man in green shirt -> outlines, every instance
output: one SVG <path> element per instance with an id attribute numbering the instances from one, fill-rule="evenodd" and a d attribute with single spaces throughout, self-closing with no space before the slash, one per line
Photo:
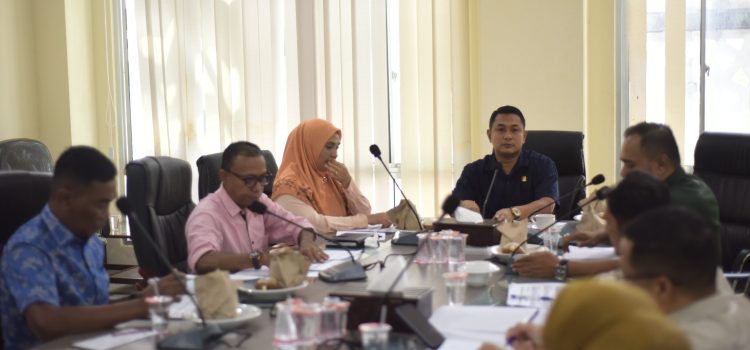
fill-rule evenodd
<path id="1" fill-rule="evenodd" d="M 719 257 L 721 250 L 719 211 L 718 203 L 711 189 L 700 178 L 688 174 L 682 169 L 678 146 L 670 128 L 664 124 L 642 122 L 628 128 L 624 133 L 625 139 L 622 145 L 620 157 L 623 165 L 621 171 L 623 177 L 632 172 L 638 170 L 647 173 L 667 185 L 673 206 L 684 207 L 696 212 L 711 228 L 714 238 L 714 244 Z M 512 268 L 522 276 L 546 278 L 551 277 L 560 266 L 560 259 L 548 253 L 529 254 L 514 263 Z M 567 277 L 578 277 L 589 276 L 616 268 L 616 264 L 605 261 L 576 262 L 575 266 L 569 264 L 565 266 Z M 584 233 L 574 233 L 563 238 L 561 245 L 565 246 L 571 241 L 577 241 L 580 246 L 589 246 L 611 243 L 607 231 L 592 236 Z M 715 264 L 720 265 L 720 259 Z"/>
<path id="2" fill-rule="evenodd" d="M 666 183 L 670 192 L 672 205 L 689 208 L 697 213 L 710 227 L 714 235 L 714 244 L 720 253 L 721 245 L 719 233 L 719 208 L 717 200 L 711 189 L 698 177 L 685 173 L 681 166 L 681 160 L 677 143 L 671 130 L 667 125 L 655 123 L 642 122 L 628 128 L 624 133 L 625 139 L 622 145 L 620 157 L 622 162 L 621 177 L 635 170 L 643 171 Z M 592 237 L 581 234 L 574 234 L 565 238 L 563 244 L 573 240 L 578 241 L 580 245 L 592 245 L 609 242 L 606 232 Z"/>
<path id="3" fill-rule="evenodd" d="M 720 223 L 718 202 L 711 189 L 700 179 L 693 175 L 686 174 L 681 165 L 679 150 L 671 129 L 666 125 L 642 122 L 628 128 L 625 132 L 625 138 L 621 152 L 621 160 L 623 164 L 621 171 L 622 176 L 636 169 L 644 171 L 665 182 L 668 186 L 673 204 L 689 208 L 701 216 L 717 234 L 717 242 Z"/>

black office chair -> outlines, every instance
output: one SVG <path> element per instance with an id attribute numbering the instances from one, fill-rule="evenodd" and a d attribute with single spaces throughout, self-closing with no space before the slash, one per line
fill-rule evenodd
<path id="1" fill-rule="evenodd" d="M 528 131 L 528 136 L 523 148 L 536 151 L 549 157 L 555 162 L 558 173 L 558 183 L 560 195 L 570 192 L 577 186 L 583 186 L 586 182 L 586 176 L 583 146 L 584 134 L 580 132 L 564 131 Z M 559 206 L 554 210 L 559 219 L 570 220 L 581 211 L 574 212 L 566 217 L 558 217 L 571 211 L 579 200 L 586 197 L 583 187 L 577 194 L 562 200 Z"/>
<path id="2" fill-rule="evenodd" d="M 53 163 L 51 155 L 47 147 L 42 143 L 38 141 L 29 139 L 9 139 L 11 140 L 0 141 L 0 170 L 20 170 L 53 173 Z"/>
<path id="3" fill-rule="evenodd" d="M 0 172 L 0 216 L 0 254 L 2 253 L 2 249 L 10 237 L 18 228 L 40 212 L 48 201 L 50 197 L 52 173 L 47 173 L 12 170 Z"/>
<path id="4" fill-rule="evenodd" d="M 750 249 L 750 191 L 750 135 L 722 133 L 711 133 L 705 132 L 700 135 L 695 148 L 695 155 L 694 174 L 702 179 L 713 191 L 718 201 L 720 210 L 722 262 L 722 266 L 725 271 L 732 271 L 733 264 L 739 253 L 744 249 Z"/>
<path id="5" fill-rule="evenodd" d="M 51 188 L 52 173 L 33 172 L 13 170 L 14 171 L 0 171 L 0 216 L 0 257 L 6 243 L 17 229 L 36 215 L 40 213 L 49 199 Z M 0 349 L 3 349 L 3 340 L 0 336 Z M 0 322 L 0 330 L 2 325 Z"/>
<path id="6" fill-rule="evenodd" d="M 199 189 L 199 200 L 218 189 L 221 182 L 218 173 L 221 166 L 222 157 L 222 153 L 216 153 L 202 156 L 196 161 L 199 177 L 198 191 Z M 278 170 L 278 166 L 272 153 L 266 149 L 261 152 L 265 158 L 267 170 L 272 176 L 271 181 L 264 188 L 263 192 L 270 197 L 272 195 L 273 181 Z"/>
<path id="7" fill-rule="evenodd" d="M 143 277 L 147 278 L 155 276 L 160 277 L 170 273 L 169 269 L 159 259 L 154 250 L 142 235 L 149 234 L 174 266 L 183 272 L 187 272 L 187 242 L 185 234 L 186 222 L 195 205 L 191 198 L 191 187 L 192 175 L 189 163 L 183 160 L 161 156 L 157 157 L 148 157 L 130 162 L 126 167 L 127 183 L 127 193 L 134 213 L 150 232 L 141 232 L 130 220 L 130 229 L 136 257 Z"/>

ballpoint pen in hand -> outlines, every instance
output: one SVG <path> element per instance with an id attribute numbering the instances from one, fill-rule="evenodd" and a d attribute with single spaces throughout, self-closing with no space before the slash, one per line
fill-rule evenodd
<path id="1" fill-rule="evenodd" d="M 540 309 L 538 307 L 531 316 L 527 319 L 525 323 L 527 324 L 531 324 L 533 321 L 538 315 L 540 313 Z M 507 339 L 507 345 L 510 345 L 518 339 L 518 336 L 512 336 Z"/>

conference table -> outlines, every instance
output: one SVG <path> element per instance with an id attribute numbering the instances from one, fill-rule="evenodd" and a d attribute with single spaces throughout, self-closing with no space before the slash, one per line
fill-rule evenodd
<path id="1" fill-rule="evenodd" d="M 377 261 L 382 261 L 387 258 L 385 266 L 382 270 L 377 266 L 369 270 L 367 281 L 338 283 L 333 284 L 324 282 L 315 278 L 311 279 L 308 287 L 295 292 L 295 296 L 309 302 L 320 302 L 332 292 L 350 287 L 364 287 L 371 281 L 377 279 L 380 274 L 397 274 L 410 254 L 415 252 L 416 247 L 393 245 L 387 240 L 375 248 L 366 248 L 359 260 L 365 265 Z M 242 331 L 246 334 L 228 334 L 224 343 L 216 342 L 211 348 L 221 349 L 228 348 L 255 349 L 273 349 L 274 327 L 270 304 L 265 306 L 261 316 L 249 322 Z M 405 273 L 398 287 L 432 287 L 432 310 L 447 304 L 447 296 L 442 276 L 450 268 L 448 264 L 412 264 Z M 550 281 L 505 275 L 505 267 L 501 266 L 501 272 L 493 275 L 489 285 L 485 287 L 467 287 L 465 305 L 505 305 L 509 281 L 521 283 L 528 282 Z M 72 345 L 80 341 L 108 333 L 108 331 L 64 337 L 41 345 L 36 349 L 78 349 Z M 156 349 L 156 337 L 150 337 L 118 347 L 117 349 Z M 491 258 L 488 248 L 466 247 L 466 261 Z M 196 326 L 193 322 L 184 320 L 170 320 L 169 333 L 186 330 Z M 415 337 L 414 344 L 419 344 Z M 415 348 L 421 348 L 420 344 Z"/>

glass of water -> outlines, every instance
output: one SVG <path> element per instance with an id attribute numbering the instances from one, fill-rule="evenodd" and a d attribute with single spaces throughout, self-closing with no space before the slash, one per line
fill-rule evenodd
<path id="1" fill-rule="evenodd" d="M 350 304 L 348 301 L 343 301 L 336 297 L 326 297 L 323 302 L 320 309 L 319 335 L 318 336 L 321 340 L 336 339 L 346 336 L 347 314 Z"/>
<path id="2" fill-rule="evenodd" d="M 159 334 L 165 333 L 168 327 L 169 315 L 169 307 L 173 301 L 172 297 L 164 295 L 156 295 L 145 298 L 145 301 L 149 308 L 149 314 L 153 331 L 157 332 Z"/>
<path id="3" fill-rule="evenodd" d="M 464 305 L 466 286 L 466 282 L 467 272 L 457 271 L 455 272 L 447 272 L 443 273 L 443 277 L 445 282 L 449 305 Z"/>
<path id="4" fill-rule="evenodd" d="M 389 333 L 391 330 L 391 326 L 385 323 L 373 322 L 369 323 L 364 323 L 359 325 L 359 329 L 361 334 L 362 346 L 364 350 L 384 350 L 388 349 L 388 343 Z"/>
<path id="5" fill-rule="evenodd" d="M 543 235 L 543 239 L 544 245 L 552 254 L 559 255 L 559 245 L 561 238 L 560 230 L 556 227 L 550 227 Z"/>

